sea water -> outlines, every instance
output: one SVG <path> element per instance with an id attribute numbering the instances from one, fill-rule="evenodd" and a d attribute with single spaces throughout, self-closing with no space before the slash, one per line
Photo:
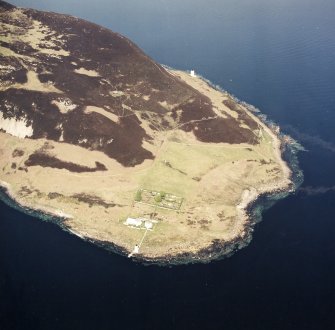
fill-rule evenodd
<path id="1" fill-rule="evenodd" d="M 265 0 L 245 0 L 125 1 L 113 0 L 95 1 L 93 9 L 91 1 L 81 1 L 80 6 L 74 1 L 67 0 L 34 2 L 18 0 L 13 3 L 49 10 L 67 12 L 96 22 L 128 36 L 158 62 L 180 69 L 194 70 L 239 98 L 255 106 L 301 143 L 306 150 L 298 154 L 299 166 L 304 172 L 304 182 L 298 192 L 278 201 L 263 213 L 263 220 L 255 226 L 252 243 L 229 258 L 204 265 L 193 265 L 164 268 L 153 266 L 146 267 L 92 245 L 62 231 L 58 226 L 37 220 L 1 203 L 0 240 L 0 329 L 244 329 L 332 329 L 334 322 L 335 302 L 335 155 L 335 64 L 335 26 L 334 22 L 335 4 L 334 0 Z"/>

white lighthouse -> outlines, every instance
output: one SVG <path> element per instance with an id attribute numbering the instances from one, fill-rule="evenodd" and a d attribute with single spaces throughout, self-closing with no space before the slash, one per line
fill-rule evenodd
<path id="1" fill-rule="evenodd" d="M 192 77 L 196 77 L 195 70 L 191 70 L 190 73 L 191 78 Z"/>

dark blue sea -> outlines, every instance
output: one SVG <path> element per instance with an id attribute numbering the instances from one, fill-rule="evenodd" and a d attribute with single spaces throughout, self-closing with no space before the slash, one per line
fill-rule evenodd
<path id="1" fill-rule="evenodd" d="M 0 203 L 0 330 L 51 330 L 58 329 L 111 330 L 219 329 L 226 330 L 322 330 L 335 329 L 335 0 L 329 0 L 137 0 L 101 0 L 91 1 L 57 0 L 12 0 L 14 4 L 76 15 L 108 27 L 129 37 L 157 61 L 175 68 L 187 70 L 192 69 L 245 101 L 254 105 L 304 146 L 305 150 L 297 154 L 304 177 L 304 181 L 298 192 L 281 200 L 263 213 L 263 221 L 256 225 L 252 243 L 229 258 L 211 263 L 172 267 L 144 266 L 85 242 L 63 231 L 52 223 L 39 220 Z"/>

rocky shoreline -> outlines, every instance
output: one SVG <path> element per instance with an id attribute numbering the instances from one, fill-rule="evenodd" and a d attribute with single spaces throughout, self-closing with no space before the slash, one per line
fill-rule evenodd
<path id="1" fill-rule="evenodd" d="M 229 241 L 217 240 L 213 240 L 211 244 L 208 246 L 195 253 L 182 253 L 175 255 L 167 255 L 160 257 L 149 258 L 140 254 L 133 257 L 134 261 L 149 265 L 169 266 L 176 265 L 181 265 L 199 263 L 208 263 L 212 261 L 219 260 L 229 257 L 239 250 L 247 246 L 251 242 L 254 226 L 261 220 L 254 214 L 255 209 L 263 206 L 261 200 L 269 200 L 274 203 L 277 199 L 275 197 L 283 194 L 286 196 L 296 190 L 295 184 L 293 182 L 288 189 L 280 189 L 269 192 L 265 192 L 253 197 L 243 210 L 246 217 L 243 229 L 243 236 L 239 235 Z M 109 243 L 103 242 L 98 242 L 98 244 L 108 249 L 113 250 Z M 127 251 L 122 254 L 128 253 Z"/>
<path id="2" fill-rule="evenodd" d="M 253 188 L 244 190 L 239 204 L 236 206 L 238 210 L 238 220 L 239 226 L 232 240 L 228 241 L 222 241 L 218 239 L 213 240 L 210 245 L 195 252 L 184 252 L 173 255 L 169 254 L 157 257 L 156 256 L 150 257 L 138 254 L 133 257 L 135 261 L 147 264 L 172 265 L 203 262 L 204 263 L 232 255 L 236 251 L 249 244 L 251 240 L 254 225 L 258 222 L 253 215 L 253 209 L 259 205 L 259 201 L 263 198 L 272 198 L 277 195 L 283 193 L 288 194 L 296 189 L 293 180 L 293 171 L 282 157 L 284 152 L 283 141 L 277 128 L 273 129 L 269 128 L 267 124 L 255 114 L 254 107 L 240 101 L 237 102 L 233 96 L 225 92 L 230 97 L 236 102 L 272 137 L 277 159 L 281 166 L 284 177 L 279 181 L 274 184 L 268 184 L 258 188 Z M 113 252 L 123 255 L 127 255 L 131 252 L 126 249 L 111 242 L 95 240 L 94 238 L 86 237 L 84 233 L 78 232 L 66 225 L 66 219 L 73 217 L 60 210 L 54 210 L 51 208 L 40 205 L 32 207 L 24 203 L 15 197 L 10 185 L 4 181 L 0 181 L 0 186 L 4 188 L 6 195 L 21 209 L 25 212 L 35 215 L 41 214 L 40 218 L 50 217 L 51 222 L 56 222 L 64 230 L 85 240 L 95 244 Z M 212 87 L 216 87 L 205 79 L 200 77 L 204 82 Z"/>
<path id="3" fill-rule="evenodd" d="M 236 97 L 224 91 L 237 103 L 271 135 L 275 144 L 275 148 L 278 159 L 286 176 L 274 185 L 266 185 L 257 189 L 247 190 L 243 192 L 241 200 L 237 207 L 240 211 L 239 217 L 242 224 L 239 232 L 232 240 L 228 241 L 214 240 L 209 246 L 202 249 L 195 253 L 188 253 L 186 252 L 174 255 L 169 254 L 161 257 L 157 257 L 149 258 L 140 254 L 133 257 L 135 261 L 150 265 L 155 264 L 163 266 L 176 265 L 194 263 L 205 263 L 231 256 L 237 251 L 249 244 L 252 238 L 252 234 L 254 227 L 260 220 L 253 214 L 256 207 L 262 207 L 261 199 L 276 200 L 275 196 L 282 195 L 286 196 L 294 192 L 302 182 L 302 176 L 297 182 L 294 178 L 302 175 L 299 169 L 297 174 L 294 168 L 288 161 L 283 159 L 285 148 L 292 148 L 288 144 L 286 137 L 281 136 L 279 127 L 274 125 L 271 129 L 264 120 L 264 115 L 255 107 L 237 99 Z M 122 251 L 120 254 L 127 254 L 131 251 L 123 251 L 120 247 L 116 247 L 108 242 L 96 242 L 97 244 L 115 252 Z M 199 77 L 205 82 L 218 91 L 217 87 L 205 78 Z M 165 68 L 171 71 L 174 69 L 167 67 Z"/>
<path id="4" fill-rule="evenodd" d="M 277 200 L 276 196 L 280 195 L 282 198 L 295 191 L 301 183 L 301 180 L 295 182 L 294 177 L 299 176 L 300 173 L 294 173 L 292 169 L 290 177 L 291 183 L 286 187 L 279 187 L 270 191 L 265 191 L 259 194 L 248 195 L 248 200 L 247 198 L 241 201 L 240 205 L 244 205 L 242 209 L 244 218 L 243 235 L 238 235 L 230 241 L 215 240 L 208 246 L 195 253 L 182 253 L 175 255 L 167 255 L 160 257 L 149 258 L 142 255 L 136 255 L 133 259 L 138 262 L 149 265 L 155 264 L 161 266 L 181 265 L 199 263 L 208 263 L 212 261 L 223 259 L 231 256 L 239 250 L 247 246 L 251 241 L 254 227 L 260 220 L 256 214 L 255 210 L 259 207 L 263 207 L 262 199 L 263 200 L 271 201 L 273 203 Z M 112 249 L 108 244 L 100 242 L 98 244 L 108 249 Z"/>
<path id="5" fill-rule="evenodd" d="M 286 195 L 295 191 L 296 187 L 293 178 L 294 174 L 292 170 L 290 178 L 291 181 L 290 186 L 285 189 L 277 189 L 259 194 L 255 194 L 247 195 L 247 198 L 241 200 L 240 206 L 245 218 L 243 230 L 244 234 L 237 236 L 232 241 L 225 241 L 215 240 L 207 247 L 195 253 L 182 253 L 174 255 L 167 255 L 160 257 L 149 258 L 140 254 L 136 255 L 132 259 L 136 262 L 148 265 L 170 266 L 175 265 L 198 263 L 208 263 L 215 260 L 219 260 L 230 256 L 250 243 L 254 227 L 259 222 L 253 214 L 254 209 L 258 207 L 261 199 L 272 199 L 279 194 L 285 193 Z M 46 215 L 48 220 L 59 225 L 61 229 L 86 241 L 112 252 L 126 257 L 131 251 L 128 250 L 111 242 L 96 240 L 85 236 L 73 230 L 65 224 L 67 218 L 72 216 L 63 214 L 61 210 L 53 210 L 41 207 L 32 207 L 21 202 L 17 199 L 11 191 L 10 185 L 4 181 L 0 181 L 0 186 L 5 194 L 18 209 L 32 216 L 40 215 L 39 218 L 45 219 Z"/>
<path id="6" fill-rule="evenodd" d="M 263 115 L 254 116 L 256 110 L 194 72 L 186 72 L 164 67 L 155 62 L 127 38 L 107 29 L 71 16 L 5 6 L 5 10 L 0 10 L 4 39 L 2 59 L 6 74 L 1 74 L 2 119 L 1 140 L 1 176 L 7 202 L 33 216 L 58 223 L 65 230 L 81 238 L 121 254 L 128 254 L 134 248 L 136 260 L 145 259 L 170 263 L 207 261 L 232 252 L 250 240 L 249 224 L 254 220 L 247 209 L 265 194 L 291 190 L 291 170 L 282 157 L 282 144 L 278 127 L 268 124 Z M 170 213 L 163 212 L 161 203 L 150 197 L 149 207 L 134 203 L 134 196 L 142 187 L 150 189 L 152 197 L 173 194 Z M 125 226 L 126 219 L 149 217 L 159 224 L 151 235 L 143 235 L 143 226 Z M 182 209 L 176 207 L 175 199 L 185 199 Z M 47 34 L 48 48 L 43 47 Z"/>

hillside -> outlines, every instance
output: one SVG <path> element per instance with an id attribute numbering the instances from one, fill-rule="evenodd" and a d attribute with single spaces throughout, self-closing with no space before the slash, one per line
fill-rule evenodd
<path id="1" fill-rule="evenodd" d="M 98 150 L 115 159 L 125 166 L 134 166 L 154 157 L 153 153 L 143 147 L 143 141 L 150 143 L 155 137 L 156 132 L 169 130 L 181 125 L 183 130 L 194 133 L 198 140 L 206 142 L 225 142 L 238 143 L 250 141 L 254 136 L 248 129 L 239 127 L 239 123 L 246 119 L 229 117 L 224 120 L 216 118 L 209 99 L 170 74 L 146 55 L 133 43 L 125 37 L 97 25 L 71 16 L 42 12 L 30 9 L 18 9 L 0 1 L 1 19 L 0 52 L 1 56 L 0 105 L 4 119 L 15 118 L 16 121 L 25 121 L 31 129 L 28 136 L 35 139 L 42 138 L 79 145 L 90 150 Z M 205 118 L 214 118 L 198 125 L 189 121 Z"/>

